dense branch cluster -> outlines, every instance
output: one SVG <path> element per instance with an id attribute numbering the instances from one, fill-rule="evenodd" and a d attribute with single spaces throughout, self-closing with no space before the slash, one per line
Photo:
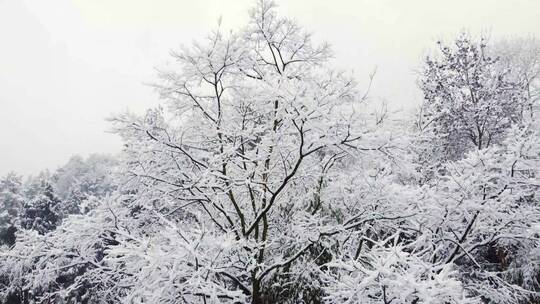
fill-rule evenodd
<path id="1" fill-rule="evenodd" d="M 439 45 L 440 56 L 426 59 L 420 83 L 426 99 L 418 122 L 393 120 L 370 112 L 365 92 L 361 93 L 352 77 L 329 67 L 330 49 L 327 44 L 318 44 L 294 21 L 277 15 L 273 1 L 260 0 L 250 12 L 250 21 L 241 31 L 224 34 L 219 28 L 201 42 L 172 53 L 173 63 L 159 72 L 160 81 L 154 86 L 165 103 L 141 116 L 128 113 L 111 118 L 114 130 L 122 139 L 125 147 L 118 159 L 83 160 L 77 157 L 51 177 L 23 187 L 18 176 L 9 175 L 1 181 L 0 231 L 11 236 L 0 249 L 0 300 L 9 303 L 259 303 L 531 303 L 540 300 L 539 199 L 540 138 L 538 122 L 533 118 L 536 74 L 516 72 L 509 52 L 499 58 L 488 45 L 463 34 L 450 47 Z"/>

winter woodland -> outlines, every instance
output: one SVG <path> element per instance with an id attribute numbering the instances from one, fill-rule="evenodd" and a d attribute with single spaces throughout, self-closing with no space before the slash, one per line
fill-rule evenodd
<path id="1" fill-rule="evenodd" d="M 531 37 L 496 41 L 465 33 L 431 46 L 431 56 L 419 59 L 418 85 L 423 93 L 423 105 L 412 115 L 396 115 L 369 98 L 369 87 L 360 87 L 352 75 L 332 68 L 328 60 L 333 56 L 329 45 L 313 42 L 311 34 L 292 19 L 277 15 L 273 1 L 259 0 L 251 7 L 249 23 L 233 32 L 217 29 L 190 46 L 172 51 L 172 64 L 160 69 L 154 86 L 162 102 L 141 116 L 126 112 L 110 119 L 112 129 L 123 141 L 123 151 L 116 157 L 93 155 L 87 158 L 74 157 L 60 169 L 28 178 L 11 173 L 0 179 L 0 303 L 372 303 L 391 304 L 540 303 L 540 129 L 538 100 L 540 96 L 540 42 Z"/>

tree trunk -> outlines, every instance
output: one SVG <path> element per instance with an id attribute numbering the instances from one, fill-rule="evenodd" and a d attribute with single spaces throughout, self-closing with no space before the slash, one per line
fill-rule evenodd
<path id="1" fill-rule="evenodd" d="M 263 304 L 263 299 L 261 290 L 260 281 L 254 278 L 253 280 L 252 289 L 252 297 L 251 304 Z"/>

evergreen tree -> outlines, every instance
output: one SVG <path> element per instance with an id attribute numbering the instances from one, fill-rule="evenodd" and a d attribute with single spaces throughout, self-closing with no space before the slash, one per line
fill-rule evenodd
<path id="1" fill-rule="evenodd" d="M 56 196 L 53 188 L 49 180 L 42 175 L 35 180 L 30 182 L 27 191 L 27 198 L 22 207 L 19 218 L 21 228 L 34 230 L 41 234 L 44 234 L 55 229 L 61 219 L 59 207 L 60 201 Z"/>
<path id="2" fill-rule="evenodd" d="M 9 246 L 13 245 L 15 241 L 16 223 L 18 212 L 23 204 L 22 187 L 21 177 L 12 172 L 0 179 L 0 245 L 4 244 Z"/>

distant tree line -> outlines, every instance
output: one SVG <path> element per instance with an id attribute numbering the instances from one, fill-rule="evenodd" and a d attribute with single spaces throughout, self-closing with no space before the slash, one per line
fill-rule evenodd
<path id="1" fill-rule="evenodd" d="M 13 172 L 9 173 L 0 179 L 0 244 L 8 246 L 14 246 L 16 238 L 16 232 L 21 229 L 33 230 L 42 235 L 56 229 L 63 219 L 72 214 L 85 214 L 97 204 L 99 200 L 112 193 L 116 187 L 113 182 L 112 174 L 117 162 L 115 158 L 108 156 L 94 154 L 85 159 L 79 156 L 72 157 L 67 164 L 52 173 L 44 171 L 35 176 L 31 176 L 25 179 Z"/>

